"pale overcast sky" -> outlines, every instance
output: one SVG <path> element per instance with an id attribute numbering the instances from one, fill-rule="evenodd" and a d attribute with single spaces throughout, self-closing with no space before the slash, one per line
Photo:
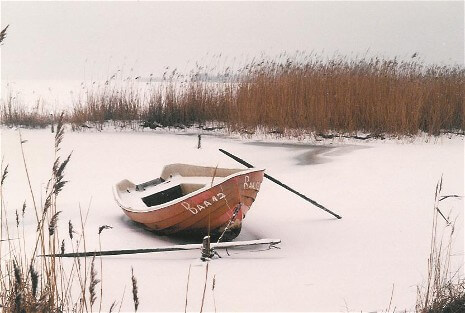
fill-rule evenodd
<path id="1" fill-rule="evenodd" d="M 262 53 L 273 56 L 285 51 L 292 53 L 296 50 L 313 51 L 331 55 L 336 52 L 347 56 L 363 55 L 368 50 L 373 54 L 389 57 L 397 56 L 407 57 L 418 51 L 420 57 L 427 62 L 442 64 L 464 64 L 464 2 L 223 2 L 11 2 L 1 1 L 1 27 L 10 24 L 7 37 L 1 48 L 1 62 L 2 80 L 27 79 L 73 79 L 80 80 L 87 76 L 103 77 L 117 68 L 134 68 L 135 75 L 160 74 L 165 66 L 176 67 L 181 70 L 196 62 L 207 64 L 220 52 L 223 64 L 248 57 L 258 56 Z"/>

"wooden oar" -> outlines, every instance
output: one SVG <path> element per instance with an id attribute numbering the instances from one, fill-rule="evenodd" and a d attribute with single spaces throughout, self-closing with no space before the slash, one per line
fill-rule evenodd
<path id="1" fill-rule="evenodd" d="M 299 196 L 317 207 L 331 214 L 337 218 L 338 219 L 339 219 L 343 218 L 339 215 L 331 211 L 322 205 L 299 192 L 271 176 L 265 173 L 264 176 L 265 177 L 275 183 L 293 193 Z M 253 168 L 254 166 L 242 159 L 222 149 L 218 150 L 223 153 L 238 162 L 244 165 L 249 168 Z"/>
<path id="2" fill-rule="evenodd" d="M 200 250 L 203 245 L 201 244 L 188 244 L 186 245 L 177 245 L 173 246 L 165 247 L 142 249 L 116 250 L 101 251 L 89 252 L 81 252 L 58 254 L 53 254 L 41 255 L 47 257 L 82 257 L 105 256 L 125 255 L 150 253 L 161 252 L 181 251 L 194 250 Z M 268 245 L 273 246 L 282 242 L 278 239 L 261 239 L 259 240 L 243 241 L 231 242 L 211 243 L 210 246 L 213 249 L 225 249 L 229 248 L 250 246 L 263 245 Z"/>

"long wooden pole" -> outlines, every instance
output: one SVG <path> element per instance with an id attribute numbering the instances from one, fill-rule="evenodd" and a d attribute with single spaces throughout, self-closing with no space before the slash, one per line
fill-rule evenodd
<path id="1" fill-rule="evenodd" d="M 265 173 L 264 176 L 265 177 L 275 183 L 289 191 L 299 196 L 312 204 L 317 207 L 329 213 L 334 216 L 338 219 L 339 219 L 343 218 L 341 216 L 331 211 L 322 205 L 299 192 L 278 180 L 271 176 Z M 249 168 L 253 168 L 254 166 L 242 159 L 222 149 L 218 150 L 223 153 L 229 157 L 242 164 Z"/>
<path id="2" fill-rule="evenodd" d="M 100 251 L 90 252 L 79 252 L 59 254 L 53 254 L 41 255 L 47 257 L 82 257 L 105 256 L 125 255 L 134 254 L 139 254 L 161 252 L 181 251 L 194 250 L 200 250 L 203 245 L 201 244 L 188 244 L 184 245 L 179 245 L 164 247 L 155 248 L 139 249 L 117 250 Z M 211 243 L 210 246 L 213 249 L 225 249 L 237 247 L 241 247 L 263 245 L 268 245 L 273 246 L 282 242 L 280 239 L 258 239 L 260 240 L 243 241 L 231 242 Z"/>

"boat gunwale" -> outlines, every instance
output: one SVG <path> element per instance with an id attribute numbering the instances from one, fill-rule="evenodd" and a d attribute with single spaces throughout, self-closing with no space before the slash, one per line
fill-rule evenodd
<path id="1" fill-rule="evenodd" d="M 131 208 L 124 205 L 122 200 L 120 196 L 119 197 L 119 192 L 117 187 L 119 183 L 118 183 L 113 186 L 113 193 L 114 197 L 120 208 L 126 211 L 133 213 L 148 213 L 156 211 L 176 204 L 198 195 L 208 190 L 218 186 L 236 177 L 256 172 L 264 172 L 266 169 L 254 168 L 240 170 L 237 172 L 232 174 L 225 177 L 221 180 L 211 185 L 207 185 L 197 190 L 175 199 L 165 203 L 149 207 L 145 210 L 136 210 Z M 188 175 L 183 177 L 189 177 Z"/>

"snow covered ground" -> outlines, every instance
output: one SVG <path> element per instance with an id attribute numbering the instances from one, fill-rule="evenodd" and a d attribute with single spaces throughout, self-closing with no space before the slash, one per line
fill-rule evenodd
<path id="1" fill-rule="evenodd" d="M 267 180 L 263 183 L 257 199 L 245 220 L 238 240 L 281 238 L 280 250 L 257 251 L 237 250 L 209 262 L 204 311 L 235 311 L 378 311 L 387 309 L 392 295 L 391 310 L 414 309 L 417 287 L 426 280 L 435 187 L 442 174 L 444 181 L 443 194 L 464 194 L 464 137 L 443 137 L 426 141 L 422 138 L 409 142 L 405 140 L 297 142 L 273 140 L 243 139 L 218 135 L 203 135 L 201 149 L 197 149 L 197 135 L 188 133 L 138 132 L 107 130 L 102 132 L 66 132 L 60 153 L 64 155 L 74 151 L 65 175 L 69 183 L 60 195 L 58 206 L 62 212 L 57 228 L 63 238 L 67 238 L 68 219 L 79 229 L 79 208 L 85 213 L 90 209 L 86 227 L 87 251 L 98 249 L 98 226 L 106 224 L 114 227 L 101 235 L 102 250 L 157 247 L 185 243 L 180 238 L 158 237 L 128 220 L 113 200 L 111 185 L 125 177 L 139 183 L 157 177 L 165 164 L 179 162 L 222 167 L 242 167 L 218 151 L 222 148 L 241 157 L 254 165 L 266 168 L 268 173 L 341 215 L 342 219 L 338 220 Z M 185 306 L 187 277 L 191 267 L 187 310 L 200 311 L 207 264 L 200 261 L 198 251 L 114 257 L 103 258 L 103 309 L 107 310 L 114 300 L 120 301 L 124 291 L 122 311 L 131 311 L 131 266 L 138 281 L 140 304 L 139 311 L 183 311 Z M 21 157 L 18 130 L 3 128 L 1 135 L 1 153 L 10 169 L 4 192 L 10 221 L 14 221 L 14 212 L 26 199 L 28 206 L 25 218 L 27 236 L 33 236 L 36 225 Z M 32 186 L 38 199 L 44 196 L 53 160 L 53 136 L 48 130 L 21 130 Z M 457 220 L 452 261 L 457 266 L 463 265 L 464 255 L 463 227 L 464 207 L 463 197 L 441 201 L 441 210 Z M 212 291 L 213 277 L 216 285 Z"/>

